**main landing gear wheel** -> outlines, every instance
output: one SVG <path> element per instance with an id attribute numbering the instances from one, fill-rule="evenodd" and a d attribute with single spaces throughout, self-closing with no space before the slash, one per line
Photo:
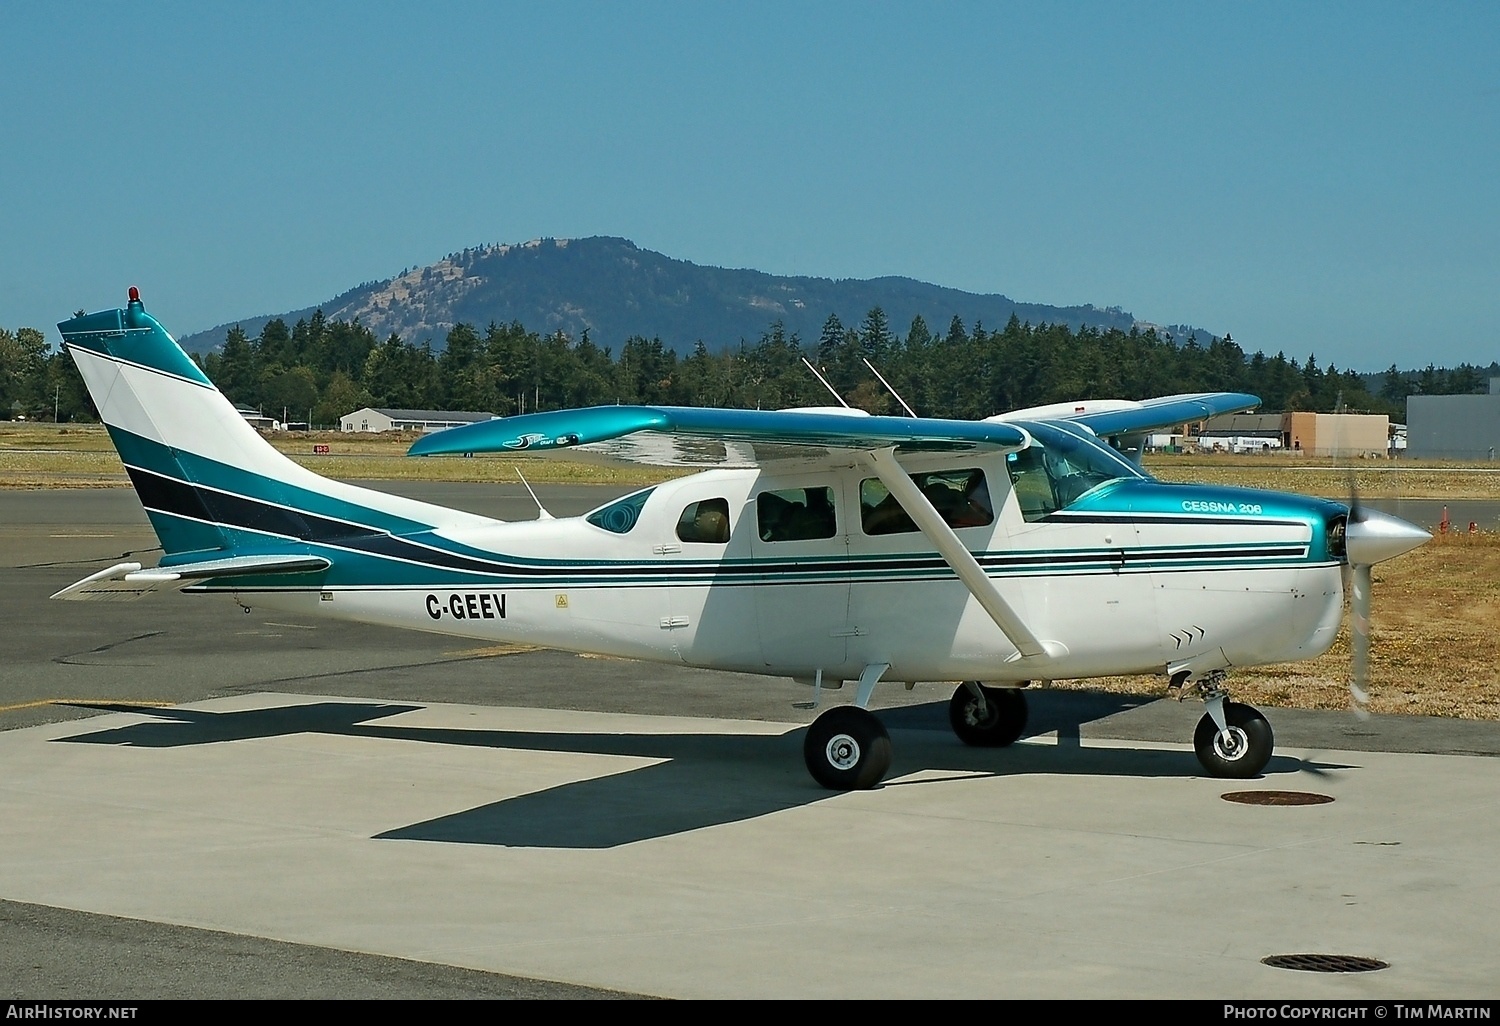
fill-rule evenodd
<path id="1" fill-rule="evenodd" d="M 854 706 L 840 706 L 823 713 L 809 727 L 804 744 L 804 756 L 809 773 L 824 787 L 834 790 L 868 789 L 878 785 L 891 765 L 891 743 L 886 729 L 874 714 Z"/>
<path id="2" fill-rule="evenodd" d="M 957 688 L 949 703 L 949 721 L 954 732 L 964 744 L 979 747 L 1002 747 L 1010 745 L 1020 738 L 1028 722 L 1028 705 L 1023 692 L 1013 688 L 996 688 L 978 685 L 984 696 L 984 710 L 980 710 L 980 702 L 967 682 Z"/>
<path id="3" fill-rule="evenodd" d="M 1221 732 L 1210 715 L 1205 713 L 1194 732 L 1194 747 L 1199 761 L 1212 777 L 1243 779 L 1258 776 L 1269 762 L 1274 746 L 1272 729 L 1263 715 L 1252 707 L 1241 703 L 1224 702 L 1224 712 L 1228 730 Z"/>

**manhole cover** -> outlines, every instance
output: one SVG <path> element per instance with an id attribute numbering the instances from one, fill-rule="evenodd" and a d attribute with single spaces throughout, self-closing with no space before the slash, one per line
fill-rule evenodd
<path id="1" fill-rule="evenodd" d="M 1252 790 L 1226 793 L 1222 795 L 1223 800 L 1242 804 L 1266 806 L 1298 806 L 1323 804 L 1333 802 L 1334 798 L 1330 796 L 1308 792 L 1269 790 Z"/>
<path id="2" fill-rule="evenodd" d="M 1362 956 L 1330 954 L 1303 954 L 1270 955 L 1262 959 L 1262 963 L 1272 967 L 1299 971 L 1333 973 L 1368 972 L 1381 970 L 1389 967 L 1388 963 L 1378 959 Z"/>

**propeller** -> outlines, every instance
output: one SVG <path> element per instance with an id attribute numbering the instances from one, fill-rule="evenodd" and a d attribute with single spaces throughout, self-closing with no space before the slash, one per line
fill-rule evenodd
<path id="1" fill-rule="evenodd" d="M 1371 591 L 1373 565 L 1408 551 L 1431 539 L 1431 534 L 1423 529 L 1391 515 L 1367 509 L 1362 505 L 1351 472 L 1349 509 L 1345 531 L 1345 553 L 1350 570 L 1352 671 L 1350 680 L 1351 704 L 1356 716 L 1361 719 L 1368 717 Z"/>
<path id="2" fill-rule="evenodd" d="M 1350 568 L 1351 667 L 1350 689 L 1352 710 L 1356 718 L 1362 720 L 1368 718 L 1369 691 L 1368 686 L 1370 639 L 1370 595 L 1373 578 L 1371 565 L 1354 563 L 1351 557 Z M 1349 532 L 1364 520 L 1364 510 L 1360 503 L 1355 475 L 1351 468 L 1349 481 L 1350 499 L 1346 527 L 1346 547 Z"/>

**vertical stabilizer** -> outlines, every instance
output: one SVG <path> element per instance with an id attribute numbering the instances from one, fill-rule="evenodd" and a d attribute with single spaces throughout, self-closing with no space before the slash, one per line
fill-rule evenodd
<path id="1" fill-rule="evenodd" d="M 127 307 L 73 318 L 58 325 L 166 553 L 164 564 L 213 553 L 244 554 L 271 546 L 286 552 L 286 541 L 316 542 L 344 536 L 411 532 L 490 520 L 326 479 L 283 456 L 254 429 L 142 305 L 138 291 L 132 286 Z"/>

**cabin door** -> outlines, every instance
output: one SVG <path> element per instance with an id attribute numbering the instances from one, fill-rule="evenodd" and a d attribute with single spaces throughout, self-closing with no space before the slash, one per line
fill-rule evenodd
<path id="1" fill-rule="evenodd" d="M 798 676 L 844 668 L 848 647 L 850 587 L 848 564 L 847 521 L 837 478 L 828 474 L 798 478 L 763 479 L 752 494 L 740 521 L 753 529 L 751 545 L 755 570 L 753 587 L 756 624 L 763 663 L 769 670 Z"/>

